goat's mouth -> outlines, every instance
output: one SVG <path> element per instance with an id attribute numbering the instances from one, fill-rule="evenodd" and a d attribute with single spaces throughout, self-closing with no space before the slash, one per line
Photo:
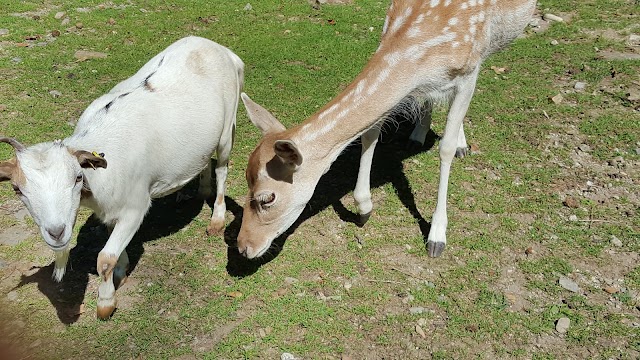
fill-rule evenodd
<path id="1" fill-rule="evenodd" d="M 60 251 L 65 250 L 68 246 L 70 242 L 68 241 L 62 244 L 52 244 L 48 242 L 46 242 L 49 247 L 54 251 Z"/>

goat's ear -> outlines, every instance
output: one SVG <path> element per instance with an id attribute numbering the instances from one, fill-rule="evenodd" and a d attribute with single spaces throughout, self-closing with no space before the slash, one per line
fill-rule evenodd
<path id="1" fill-rule="evenodd" d="M 274 150 L 277 156 L 287 165 L 291 167 L 295 170 L 302 164 L 303 158 L 296 144 L 291 140 L 277 140 L 274 144 Z"/>
<path id="2" fill-rule="evenodd" d="M 105 158 L 104 159 L 104 154 L 98 154 L 94 152 L 90 152 L 82 150 L 77 150 L 72 153 L 77 158 L 79 163 L 82 168 L 94 168 L 92 169 L 101 168 L 107 168 L 107 162 Z"/>
<path id="3" fill-rule="evenodd" d="M 10 161 L 0 162 L 0 182 L 7 181 L 11 180 L 17 165 L 15 161 L 9 160 Z"/>
<path id="4" fill-rule="evenodd" d="M 287 129 L 271 114 L 271 113 L 250 99 L 246 93 L 242 93 L 241 97 L 248 114 L 249 118 L 253 124 L 261 130 L 263 136 L 269 133 L 281 132 Z"/>

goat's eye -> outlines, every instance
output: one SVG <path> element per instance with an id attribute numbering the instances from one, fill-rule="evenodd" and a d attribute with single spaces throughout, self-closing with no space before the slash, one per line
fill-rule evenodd
<path id="1" fill-rule="evenodd" d="M 83 174 L 78 174 L 76 177 L 76 183 L 82 182 L 83 180 Z"/>
<path id="2" fill-rule="evenodd" d="M 22 193 L 18 186 L 14 185 L 12 185 L 14 192 L 18 195 L 22 195 Z"/>

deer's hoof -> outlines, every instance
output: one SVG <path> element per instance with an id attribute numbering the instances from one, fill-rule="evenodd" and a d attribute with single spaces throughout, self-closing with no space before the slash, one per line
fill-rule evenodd
<path id="1" fill-rule="evenodd" d="M 428 253 L 430 257 L 438 257 L 441 255 L 445 248 L 446 243 L 440 242 L 428 241 L 427 243 L 427 247 Z"/>
<path id="2" fill-rule="evenodd" d="M 356 225 L 359 227 L 363 227 L 367 222 L 371 216 L 372 212 L 367 212 L 369 213 L 361 214 L 359 215 Z"/>
<path id="3" fill-rule="evenodd" d="M 468 148 L 466 147 L 460 147 L 456 149 L 455 157 L 460 158 L 464 158 L 468 153 Z"/>

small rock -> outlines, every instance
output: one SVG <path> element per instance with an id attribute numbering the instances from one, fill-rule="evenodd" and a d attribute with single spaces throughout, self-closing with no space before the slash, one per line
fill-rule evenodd
<path id="1" fill-rule="evenodd" d="M 558 282 L 560 286 L 572 292 L 577 293 L 581 291 L 581 290 L 577 283 L 576 283 L 570 279 L 564 276 L 561 276 Z"/>
<path id="2" fill-rule="evenodd" d="M 116 24 L 116 20 L 114 18 L 110 18 L 108 21 L 109 26 L 110 25 L 114 25 Z"/>
<path id="3" fill-rule="evenodd" d="M 69 24 L 70 23 L 70 19 L 69 18 L 65 18 L 61 21 L 61 25 L 64 26 Z"/>
<path id="4" fill-rule="evenodd" d="M 560 94 L 558 94 L 550 98 L 550 101 L 555 104 L 557 105 L 563 102 L 563 96 Z"/>
<path id="5" fill-rule="evenodd" d="M 619 239 L 614 235 L 612 235 L 611 240 L 610 239 L 611 244 L 617 247 L 622 247 L 623 245 L 622 241 Z"/>
<path id="6" fill-rule="evenodd" d="M 7 299 L 10 301 L 16 301 L 18 298 L 18 293 L 15 291 L 9 291 L 11 292 L 7 293 Z"/>
<path id="7" fill-rule="evenodd" d="M 61 11 L 59 12 L 57 12 L 54 16 L 55 19 L 58 20 L 62 19 L 66 14 L 65 12 Z"/>
<path id="8" fill-rule="evenodd" d="M 614 294 L 618 292 L 619 290 L 616 288 L 612 286 L 607 286 L 602 289 L 609 294 Z"/>
<path id="9" fill-rule="evenodd" d="M 528 25 L 531 27 L 539 27 L 540 25 L 540 19 L 536 17 L 532 17 Z"/>
<path id="10" fill-rule="evenodd" d="M 627 40 L 627 44 L 631 46 L 640 46 L 640 35 L 634 34 L 630 34 Z"/>
<path id="11" fill-rule="evenodd" d="M 535 253 L 535 251 L 532 247 L 528 247 L 525 251 L 526 256 L 527 255 L 531 255 Z"/>
<path id="12" fill-rule="evenodd" d="M 0 29 L 0 36 L 8 35 L 9 34 L 9 30 L 7 29 Z"/>
<path id="13" fill-rule="evenodd" d="M 420 325 L 416 325 L 415 328 L 416 332 L 424 339 L 426 338 L 426 335 L 424 331 Z"/>
<path id="14" fill-rule="evenodd" d="M 587 85 L 587 83 L 583 82 L 576 82 L 574 86 L 574 89 L 577 90 L 585 90 Z"/>
<path id="15" fill-rule="evenodd" d="M 59 30 L 52 30 L 51 35 L 51 36 L 55 37 L 59 37 L 61 33 L 60 32 Z"/>
<path id="16" fill-rule="evenodd" d="M 78 29 L 82 29 L 84 27 L 82 22 L 77 22 L 75 25 L 76 28 Z"/>
<path id="17" fill-rule="evenodd" d="M 640 91 L 635 89 L 630 89 L 628 95 L 627 99 L 632 102 L 639 101 L 640 99 Z"/>
<path id="18" fill-rule="evenodd" d="M 584 144 L 580 144 L 578 147 L 581 151 L 586 152 L 590 152 L 592 150 L 590 146 L 586 144 L 582 143 Z"/>
<path id="19" fill-rule="evenodd" d="M 555 40 L 551 40 L 550 44 L 554 46 L 559 45 L 559 42 L 558 41 L 554 39 Z"/>
<path id="20" fill-rule="evenodd" d="M 283 360 L 296 360 L 296 358 L 293 354 L 285 352 L 283 354 L 282 352 L 280 359 Z"/>
<path id="21" fill-rule="evenodd" d="M 411 302 L 415 299 L 413 295 L 410 294 L 408 295 L 404 298 L 402 299 L 402 303 L 405 304 L 407 304 Z"/>
<path id="22" fill-rule="evenodd" d="M 477 324 L 470 324 L 466 326 L 465 329 L 470 332 L 477 332 L 479 328 Z"/>
<path id="23" fill-rule="evenodd" d="M 557 331 L 562 334 L 566 333 L 567 332 L 570 325 L 570 319 L 565 317 L 558 319 L 557 323 L 556 324 L 556 331 Z"/>
<path id="24" fill-rule="evenodd" d="M 563 22 L 565 20 L 561 17 L 550 13 L 547 13 L 543 15 L 543 19 L 547 21 Z"/>
<path id="25" fill-rule="evenodd" d="M 578 221 L 578 217 L 574 214 L 573 214 L 569 216 L 568 220 L 571 221 Z"/>
<path id="26" fill-rule="evenodd" d="M 17 64 L 22 62 L 22 58 L 18 57 L 15 57 L 11 59 L 11 62 Z"/>
<path id="27" fill-rule="evenodd" d="M 49 93 L 52 97 L 57 98 L 61 96 L 63 94 L 59 91 L 55 90 L 51 90 L 50 92 L 49 90 Z"/>
<path id="28" fill-rule="evenodd" d="M 286 283 L 284 284 L 290 285 L 298 282 L 298 279 L 291 277 L 285 277 L 284 282 Z"/>
<path id="29" fill-rule="evenodd" d="M 247 3 L 244 8 L 245 11 L 251 11 L 252 9 L 252 5 L 249 3 Z"/>
<path id="30" fill-rule="evenodd" d="M 570 208 L 578 208 L 580 204 L 579 205 L 579 201 L 572 197 L 568 196 L 567 196 L 565 200 L 563 202 L 564 205 Z"/>
<path id="31" fill-rule="evenodd" d="M 422 327 L 427 325 L 427 320 L 424 318 L 420 318 L 419 320 L 418 318 L 417 324 Z"/>
<path id="32" fill-rule="evenodd" d="M 266 331 L 263 329 L 259 329 L 258 332 L 260 337 L 263 338 L 267 336 Z"/>
<path id="33" fill-rule="evenodd" d="M 413 314 L 420 314 L 424 313 L 425 309 L 424 307 L 411 307 L 409 310 L 410 313 Z"/>

